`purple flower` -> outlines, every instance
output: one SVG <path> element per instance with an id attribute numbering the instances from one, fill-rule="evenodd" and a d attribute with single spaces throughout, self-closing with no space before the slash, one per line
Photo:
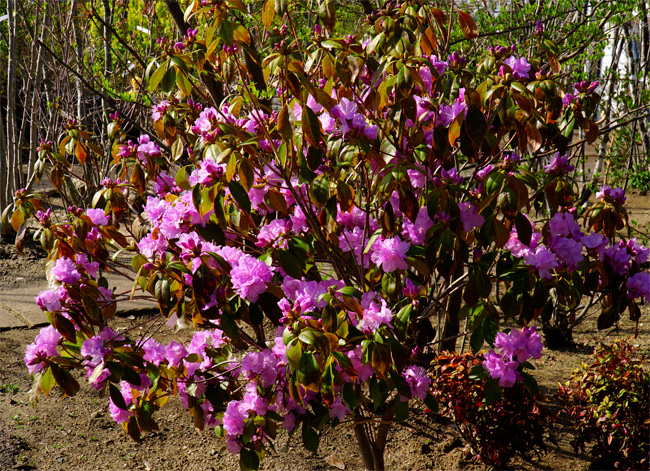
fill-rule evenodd
<path id="1" fill-rule="evenodd" d="M 581 237 L 580 241 L 583 246 L 587 248 L 588 252 L 592 252 L 597 253 L 598 257 L 602 259 L 605 249 L 609 240 L 607 237 L 602 235 L 598 233 L 593 233 Z"/>
<path id="2" fill-rule="evenodd" d="M 157 120 L 163 119 L 162 118 L 166 112 L 170 104 L 167 100 L 162 100 L 159 104 L 155 105 L 152 113 L 152 117 L 154 121 L 159 121 Z"/>
<path id="3" fill-rule="evenodd" d="M 545 169 L 545 173 L 553 175 L 562 175 L 571 172 L 575 169 L 575 166 L 568 164 L 569 156 L 566 154 L 561 157 L 558 151 L 554 156 L 550 164 L 544 167 Z"/>
<path id="4" fill-rule="evenodd" d="M 425 399 L 431 385 L 431 379 L 424 368 L 420 366 L 411 365 L 406 368 L 402 374 L 402 376 L 408 384 L 411 391 L 411 396 L 416 397 L 421 400 Z"/>
<path id="5" fill-rule="evenodd" d="M 425 243 L 426 239 L 426 232 L 435 224 L 430 218 L 426 207 L 422 207 L 419 211 L 415 222 L 411 222 L 408 218 L 404 218 L 402 226 L 402 232 L 406 239 L 410 240 L 415 245 L 421 245 Z"/>
<path id="6" fill-rule="evenodd" d="M 248 417 L 248 413 L 242 405 L 241 401 L 230 401 L 223 416 L 223 427 L 227 434 L 227 435 L 235 438 L 239 436 L 243 433 L 245 425 L 245 421 Z"/>
<path id="7" fill-rule="evenodd" d="M 81 278 L 81 276 L 77 269 L 75 262 L 68 258 L 64 257 L 57 259 L 51 271 L 52 276 L 58 281 L 64 283 L 70 284 L 74 284 L 78 282 Z"/>
<path id="8" fill-rule="evenodd" d="M 175 341 L 171 341 L 165 352 L 165 358 L 167 361 L 169 366 L 178 368 L 181 364 L 182 360 L 187 357 L 188 353 L 183 344 Z"/>
<path id="9" fill-rule="evenodd" d="M 535 327 L 529 328 L 524 326 L 521 331 L 514 329 L 507 334 L 500 332 L 497 335 L 494 344 L 495 348 L 499 348 L 501 351 L 500 353 L 503 358 L 509 360 L 515 360 L 520 363 L 527 361 L 531 357 L 540 359 L 543 346 L 540 335 L 535 332 Z"/>
<path id="10" fill-rule="evenodd" d="M 567 268 L 572 269 L 583 260 L 582 249 L 583 249 L 583 245 L 575 240 L 564 237 L 551 237 L 551 249 L 560 261 L 564 263 Z"/>
<path id="11" fill-rule="evenodd" d="M 144 350 L 145 354 L 143 355 L 143 359 L 155 365 L 155 366 L 159 366 L 165 360 L 167 347 L 160 344 L 151 338 L 148 338 L 142 346 Z"/>
<path id="12" fill-rule="evenodd" d="M 642 264 L 646 262 L 650 256 L 650 248 L 646 248 L 636 243 L 636 238 L 631 238 L 633 239 L 628 240 L 627 245 L 628 250 L 634 258 L 635 262 L 638 264 Z"/>
<path id="13" fill-rule="evenodd" d="M 226 164 L 217 164 L 212 159 L 207 158 L 199 162 L 199 167 L 192 172 L 188 180 L 192 186 L 199 184 L 205 186 L 209 186 L 219 181 L 225 173 Z"/>
<path id="14" fill-rule="evenodd" d="M 128 421 L 130 417 L 134 415 L 136 411 L 130 410 L 124 410 L 120 408 L 113 403 L 111 398 L 109 402 L 109 407 L 112 418 L 118 423 L 124 423 Z M 133 397 L 131 385 L 125 381 L 121 381 L 121 393 L 128 408 L 133 402 Z"/>
<path id="15" fill-rule="evenodd" d="M 377 242 L 373 246 L 373 252 L 371 256 L 372 261 L 378 266 L 381 266 L 386 273 L 401 269 L 405 269 L 409 266 L 406 261 L 406 254 L 409 249 L 410 245 L 408 242 L 403 242 L 399 236 L 392 238 L 387 238 Z"/>
<path id="16" fill-rule="evenodd" d="M 334 403 L 330 406 L 330 410 L 329 414 L 332 419 L 336 418 L 339 420 L 345 419 L 346 415 L 351 414 L 351 412 L 347 406 L 337 397 Z"/>
<path id="17" fill-rule="evenodd" d="M 53 312 L 61 309 L 61 301 L 58 292 L 53 290 L 49 290 L 45 291 L 41 291 L 38 296 L 34 298 L 38 306 L 41 310 L 46 311 Z"/>
<path id="18" fill-rule="evenodd" d="M 86 212 L 87 215 L 95 225 L 101 226 L 108 225 L 109 221 L 106 215 L 104 210 L 99 208 L 95 209 L 90 208 Z"/>
<path id="19" fill-rule="evenodd" d="M 529 78 L 529 72 L 531 67 L 527 60 L 523 57 L 517 59 L 515 56 L 511 55 L 502 62 L 512 69 L 514 78 Z"/>
<path id="20" fill-rule="evenodd" d="M 277 379 L 277 373 L 275 369 L 277 364 L 277 361 L 272 352 L 273 351 L 267 349 L 260 352 L 253 352 L 249 353 L 243 358 L 240 371 L 247 379 L 251 380 L 257 377 L 261 378 L 262 387 L 267 387 L 273 384 Z"/>
<path id="21" fill-rule="evenodd" d="M 416 285 L 408 276 L 405 280 L 405 285 L 402 290 L 404 295 L 409 298 L 415 299 L 419 296 L 422 288 L 420 285 Z"/>
<path id="22" fill-rule="evenodd" d="M 100 266 L 98 262 L 94 261 L 95 262 L 90 262 L 87 255 L 83 253 L 78 253 L 76 256 L 76 263 L 82 267 L 89 277 L 93 278 L 97 277 Z"/>
<path id="23" fill-rule="evenodd" d="M 492 378 L 499 380 L 499 385 L 502 387 L 512 387 L 520 376 L 517 370 L 519 364 L 515 361 L 505 361 L 502 357 L 492 350 L 487 353 L 482 364 L 483 368 L 489 373 Z"/>
<path id="24" fill-rule="evenodd" d="M 466 232 L 472 231 L 471 230 L 476 227 L 481 227 L 484 222 L 484 218 L 478 213 L 478 208 L 474 206 L 469 202 L 463 202 L 458 204 L 460 211 L 461 222 L 463 226 L 463 230 Z"/>
<path id="25" fill-rule="evenodd" d="M 553 277 L 551 270 L 558 268 L 559 265 L 555 256 L 547 247 L 538 247 L 534 252 L 530 251 L 526 254 L 524 254 L 524 262 L 535 268 L 541 278 L 546 279 L 552 279 Z"/>
<path id="26" fill-rule="evenodd" d="M 286 249 L 289 246 L 286 238 L 291 229 L 291 223 L 283 219 L 275 219 L 261 228 L 258 234 L 258 241 L 254 244 L 258 247 L 270 247 Z"/>
<path id="27" fill-rule="evenodd" d="M 622 276 L 626 274 L 629 271 L 632 255 L 628 252 L 626 243 L 624 241 L 620 241 L 618 245 L 606 248 L 603 253 L 603 261 L 610 266 L 615 273 Z"/>
<path id="28" fill-rule="evenodd" d="M 626 287 L 628 290 L 628 297 L 633 298 L 643 298 L 645 302 L 650 302 L 650 273 L 643 271 L 645 272 L 640 272 L 630 277 L 626 282 Z"/>
<path id="29" fill-rule="evenodd" d="M 576 223 L 572 214 L 565 212 L 557 212 L 549 222 L 549 229 L 552 236 L 558 236 L 571 237 L 579 241 L 583 233 L 580 230 L 580 226 Z"/>
<path id="30" fill-rule="evenodd" d="M 265 292 L 267 288 L 267 284 L 271 282 L 273 276 L 272 269 L 263 262 L 247 254 L 240 258 L 239 262 L 231 271 L 231 280 L 234 291 L 242 297 L 251 302 L 257 302 L 259 295 Z"/>
<path id="31" fill-rule="evenodd" d="M 54 327 L 50 325 L 40 330 L 40 333 L 35 337 L 34 342 L 27 346 L 24 361 L 31 375 L 43 370 L 46 365 L 44 361 L 49 357 L 58 355 L 56 348 L 62 336 Z"/>
<path id="32" fill-rule="evenodd" d="M 574 95 L 570 94 L 571 93 L 566 93 L 563 98 L 562 101 L 564 107 L 568 107 L 571 102 L 575 99 Z"/>
<path id="33" fill-rule="evenodd" d="M 601 190 L 596 193 L 596 198 L 601 199 L 607 202 L 620 205 L 624 204 L 626 200 L 625 194 L 623 189 L 619 188 L 615 188 L 613 189 L 608 186 L 603 186 Z"/>
<path id="34" fill-rule="evenodd" d="M 361 331 L 367 334 L 376 332 L 382 325 L 386 325 L 392 328 L 391 321 L 393 317 L 393 313 L 388 307 L 385 300 L 381 298 L 377 302 L 376 293 L 366 292 L 363 296 L 361 304 L 363 311 L 363 317 L 356 327 Z"/>

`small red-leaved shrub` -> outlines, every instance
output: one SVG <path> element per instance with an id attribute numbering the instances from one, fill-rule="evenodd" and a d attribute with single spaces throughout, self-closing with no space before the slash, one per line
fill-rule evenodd
<path id="1" fill-rule="evenodd" d="M 465 353 L 461 355 L 447 352 L 440 355 L 433 361 L 436 371 L 433 381 L 432 394 L 438 399 L 441 414 L 453 421 L 472 454 L 474 459 L 498 468 L 504 468 L 515 454 L 527 458 L 534 454 L 540 456 L 546 452 L 545 440 L 555 441 L 546 432 L 551 416 L 538 402 L 539 398 L 532 395 L 522 381 L 517 381 L 514 386 L 501 389 L 495 381 L 480 373 L 484 359 L 482 354 Z"/>
<path id="2" fill-rule="evenodd" d="M 557 397 L 562 405 L 561 414 L 567 414 L 575 427 L 575 438 L 572 442 L 573 447 L 584 452 L 586 445 L 592 443 L 591 452 L 599 467 L 622 469 L 649 469 L 650 409 L 650 373 L 645 362 L 646 358 L 636 346 L 622 340 L 609 345 L 602 345 L 596 348 L 591 357 L 591 365 L 583 364 L 574 372 L 570 381 L 559 389 Z"/>

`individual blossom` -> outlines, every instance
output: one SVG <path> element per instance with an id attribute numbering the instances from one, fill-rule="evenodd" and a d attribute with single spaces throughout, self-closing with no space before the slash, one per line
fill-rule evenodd
<path id="1" fill-rule="evenodd" d="M 330 418 L 334 419 L 335 418 L 339 420 L 344 420 L 347 415 L 351 414 L 350 409 L 343 403 L 339 397 L 337 397 L 330 407 L 330 411 L 329 412 Z"/>
<path id="2" fill-rule="evenodd" d="M 636 243 L 636 238 L 632 238 L 627 241 L 627 248 L 630 254 L 633 256 L 634 260 L 637 264 L 642 264 L 647 262 L 650 256 L 650 248 L 646 248 Z"/>
<path id="3" fill-rule="evenodd" d="M 580 227 L 571 213 L 565 212 L 557 212 L 549 222 L 549 229 L 551 236 L 558 236 L 571 237 L 576 240 L 580 240 L 582 233 Z"/>
<path id="4" fill-rule="evenodd" d="M 62 307 L 60 298 L 59 293 L 55 290 L 47 290 L 45 291 L 41 291 L 38 296 L 34 298 L 36 302 L 38 307 L 42 310 L 51 312 L 58 311 Z"/>
<path id="5" fill-rule="evenodd" d="M 580 242 L 587 250 L 589 252 L 597 254 L 599 258 L 603 257 L 605 249 L 609 240 L 609 238 L 598 233 L 595 232 L 590 234 L 582 236 Z"/>
<path id="6" fill-rule="evenodd" d="M 178 368 L 181 364 L 182 360 L 187 357 L 188 353 L 183 344 L 175 341 L 171 341 L 165 352 L 165 359 L 170 367 L 174 367 Z"/>
<path id="7" fill-rule="evenodd" d="M 557 261 L 556 257 L 552 251 L 545 247 L 538 247 L 534 252 L 530 251 L 524 255 L 524 262 L 532 266 L 539 274 L 540 277 L 544 279 L 552 279 L 553 277 L 551 270 L 558 268 L 559 265 Z"/>
<path id="8" fill-rule="evenodd" d="M 27 346 L 24 359 L 26 365 L 30 373 L 33 374 L 40 372 L 48 365 L 43 361 L 52 356 L 58 356 L 57 347 L 58 343 L 62 336 L 54 327 L 50 325 L 40 330 L 40 333 L 35 337 L 34 342 Z"/>
<path id="9" fill-rule="evenodd" d="M 620 188 L 611 188 L 608 186 L 603 186 L 600 191 L 596 193 L 596 198 L 615 204 L 621 205 L 625 203 L 626 199 L 624 190 Z"/>
<path id="10" fill-rule="evenodd" d="M 267 387 L 273 384 L 277 378 L 277 374 L 276 370 L 277 360 L 271 350 L 267 349 L 260 352 L 252 352 L 247 354 L 242 360 L 240 372 L 244 377 L 250 380 L 259 377 L 263 387 Z"/>
<path id="11" fill-rule="evenodd" d="M 602 259 L 604 263 L 610 266 L 615 274 L 623 276 L 628 272 L 631 264 L 632 256 L 627 249 L 625 241 L 620 240 L 619 244 L 609 247 L 604 250 Z"/>
<path id="12" fill-rule="evenodd" d="M 243 433 L 245 425 L 245 421 L 248 417 L 248 413 L 241 401 L 230 401 L 227 406 L 223 416 L 223 427 L 227 435 L 235 438 L 239 436 Z"/>
<path id="13" fill-rule="evenodd" d="M 422 286 L 415 284 L 408 276 L 405 280 L 405 285 L 402 289 L 403 294 L 408 298 L 415 299 L 419 297 L 422 290 Z"/>
<path id="14" fill-rule="evenodd" d="M 402 374 L 402 376 L 408 384 L 411 392 L 411 396 L 424 401 L 431 385 L 431 379 L 424 368 L 420 366 L 412 365 L 406 368 Z"/>
<path id="15" fill-rule="evenodd" d="M 576 167 L 568 163 L 569 157 L 567 154 L 561 156 L 558 151 L 554 156 L 550 164 L 544 167 L 545 169 L 545 173 L 553 175 L 563 175 L 573 171 Z"/>
<path id="16" fill-rule="evenodd" d="M 124 423 L 128 421 L 130 417 L 134 416 L 135 411 L 130 409 L 130 407 L 133 403 L 133 395 L 131 385 L 125 381 L 121 381 L 120 386 L 120 390 L 124 400 L 125 405 L 127 406 L 127 410 L 122 409 L 115 404 L 111 398 L 109 402 L 109 408 L 111 416 L 117 423 Z"/>
<path id="17" fill-rule="evenodd" d="M 500 353 L 503 358 L 507 360 L 515 360 L 519 363 L 523 363 L 532 357 L 537 359 L 541 358 L 541 354 L 543 347 L 541 336 L 535 332 L 535 327 L 530 328 L 525 325 L 521 331 L 514 329 L 507 334 L 503 332 L 497 333 L 494 344 L 495 348 L 500 349 Z"/>
<path id="18" fill-rule="evenodd" d="M 519 364 L 517 361 L 506 361 L 498 354 L 492 350 L 486 354 L 486 355 L 482 365 L 492 378 L 497 379 L 501 387 L 512 387 L 520 376 L 520 375 L 517 371 Z"/>
<path id="19" fill-rule="evenodd" d="M 142 135 L 138 138 L 137 157 L 142 163 L 146 165 L 147 161 L 147 157 L 152 158 L 160 155 L 161 153 L 160 147 L 153 141 L 151 141 L 149 135 Z"/>
<path id="20" fill-rule="evenodd" d="M 163 117 L 167 110 L 170 104 L 167 100 L 162 100 L 159 104 L 155 105 L 153 109 L 152 116 L 153 120 L 156 121 L 160 120 Z"/>
<path id="21" fill-rule="evenodd" d="M 231 280 L 234 291 L 242 297 L 251 302 L 257 302 L 259 295 L 265 292 L 267 288 L 267 284 L 271 282 L 273 276 L 272 269 L 263 262 L 245 253 L 237 265 L 231 270 Z"/>
<path id="22" fill-rule="evenodd" d="M 384 271 L 388 273 L 400 269 L 405 269 L 409 266 L 406 261 L 406 254 L 409 249 L 410 245 L 408 242 L 403 242 L 399 236 L 392 238 L 387 238 L 377 242 L 373 246 L 373 251 L 371 255 L 371 259 L 377 266 L 381 266 Z"/>
<path id="23" fill-rule="evenodd" d="M 167 347 L 160 344 L 151 338 L 148 338 L 141 347 L 144 351 L 143 359 L 155 365 L 155 366 L 159 366 L 164 360 L 165 362 Z"/>
<path id="24" fill-rule="evenodd" d="M 417 216 L 415 222 L 411 222 L 409 218 L 404 218 L 402 226 L 402 233 L 405 237 L 408 240 L 415 245 L 421 245 L 425 243 L 426 239 L 426 232 L 433 227 L 434 223 L 429 217 L 427 207 L 422 207 L 419 211 Z"/>
<path id="25" fill-rule="evenodd" d="M 581 243 L 569 238 L 563 237 L 551 237 L 551 249 L 555 254 L 559 261 L 563 263 L 567 268 L 572 269 L 583 260 L 582 249 L 583 251 L 583 246 Z"/>
<path id="26" fill-rule="evenodd" d="M 81 278 L 81 276 L 74 261 L 66 257 L 57 259 L 51 271 L 51 275 L 59 282 L 70 284 L 76 284 Z"/>
<path id="27" fill-rule="evenodd" d="M 86 215 L 91 219 L 92 223 L 98 226 L 104 226 L 109 224 L 109 220 L 103 209 L 99 208 L 95 209 L 91 208 L 86 210 Z"/>
<path id="28" fill-rule="evenodd" d="M 258 247 L 269 247 L 286 249 L 288 245 L 287 237 L 291 230 L 291 223 L 283 219 L 275 219 L 262 227 L 258 234 L 258 241 L 254 244 Z"/>
<path id="29" fill-rule="evenodd" d="M 474 206 L 469 202 L 462 202 L 458 204 L 460 211 L 460 216 L 464 231 L 467 232 L 471 231 L 474 227 L 481 227 L 484 222 L 484 218 L 478 212 L 478 208 Z"/>
<path id="30" fill-rule="evenodd" d="M 359 330 L 367 334 L 374 333 L 383 325 L 386 325 L 392 328 L 391 322 L 393 317 L 393 313 L 388 307 L 386 301 L 382 298 L 377 299 L 375 293 L 370 292 L 366 292 L 363 296 L 361 304 L 363 311 L 363 317 L 356 326 Z"/>
<path id="31" fill-rule="evenodd" d="M 628 297 L 633 298 L 642 298 L 646 302 L 650 302 L 650 273 L 644 271 L 635 274 L 629 278 L 626 282 L 626 287 L 628 291 Z"/>
<path id="32" fill-rule="evenodd" d="M 90 261 L 87 254 L 81 253 L 76 254 L 76 264 L 82 267 L 89 277 L 96 278 L 98 274 L 100 265 L 99 262 L 94 261 Z"/>
<path id="33" fill-rule="evenodd" d="M 529 78 L 529 73 L 531 66 L 528 62 L 525 57 L 518 58 L 513 55 L 511 55 L 502 62 L 507 65 L 512 69 L 514 78 Z"/>

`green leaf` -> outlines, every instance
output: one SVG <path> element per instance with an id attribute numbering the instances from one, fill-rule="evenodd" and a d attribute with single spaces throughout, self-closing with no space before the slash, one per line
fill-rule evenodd
<path id="1" fill-rule="evenodd" d="M 472 333 L 470 337 L 470 346 L 472 350 L 475 354 L 482 348 L 484 341 L 481 326 L 477 326 Z"/>
<path id="2" fill-rule="evenodd" d="M 469 374 L 469 378 L 474 381 L 480 381 L 488 378 L 488 374 L 482 364 L 481 362 L 473 367 Z"/>
<path id="3" fill-rule="evenodd" d="M 320 380 L 321 374 L 318 363 L 312 351 L 303 352 L 303 354 L 300 360 L 297 375 L 298 382 L 306 388 L 311 390 L 318 391 L 318 384 Z"/>
<path id="4" fill-rule="evenodd" d="M 56 382 L 54 377 L 52 373 L 51 367 L 48 367 L 41 377 L 40 382 L 41 380 L 41 389 L 47 396 L 54 386 Z"/>
<path id="5" fill-rule="evenodd" d="M 439 404 L 436 398 L 432 395 L 431 394 L 427 394 L 424 401 L 425 405 L 429 408 L 432 413 L 437 414 L 439 411 Z"/>
<path id="6" fill-rule="evenodd" d="M 303 444 L 305 448 L 313 453 L 317 453 L 318 451 L 320 437 L 317 431 L 311 427 L 308 421 L 303 422 L 302 433 Z"/>
<path id="7" fill-rule="evenodd" d="M 359 406 L 360 402 L 359 397 L 354 390 L 354 384 L 346 382 L 343 387 L 343 400 L 350 410 L 355 410 Z"/>
<path id="8" fill-rule="evenodd" d="M 173 89 L 176 82 L 176 73 L 174 67 L 170 67 L 166 72 L 160 83 L 161 90 L 166 93 L 170 93 Z"/>
<path id="9" fill-rule="evenodd" d="M 221 22 L 218 29 L 217 33 L 221 38 L 225 45 L 230 45 L 233 43 L 234 37 L 232 23 L 225 17 Z"/>
<path id="10" fill-rule="evenodd" d="M 243 187 L 239 182 L 233 180 L 229 182 L 228 187 L 233 197 L 237 203 L 240 208 L 245 212 L 250 213 L 251 211 L 251 203 L 248 194 Z"/>
<path id="11" fill-rule="evenodd" d="M 297 279 L 301 279 L 303 275 L 303 268 L 297 258 L 290 253 L 289 251 L 285 250 L 279 250 L 278 255 L 278 260 L 281 267 L 288 275 L 292 277 Z"/>
<path id="12" fill-rule="evenodd" d="M 149 80 L 149 92 L 153 92 L 162 80 L 169 65 L 169 61 L 164 61 L 166 62 L 162 63 L 150 77 Z"/>
<path id="13" fill-rule="evenodd" d="M 312 109 L 305 105 L 302 110 L 302 115 L 301 120 L 303 136 L 312 146 L 319 147 L 321 138 L 320 121 Z"/>
<path id="14" fill-rule="evenodd" d="M 398 396 L 395 401 L 395 422 L 402 422 L 408 419 L 409 413 L 409 400 L 401 401 Z"/>
<path id="15" fill-rule="evenodd" d="M 246 448 L 242 448 L 240 451 L 240 467 L 241 471 L 251 471 L 258 470 L 260 466 L 260 462 L 258 454 L 253 450 Z"/>
<path id="16" fill-rule="evenodd" d="M 525 386 L 529 392 L 533 396 L 537 396 L 539 393 L 539 387 L 537 382 L 534 377 L 529 374 L 524 372 L 520 372 Z"/>
<path id="17" fill-rule="evenodd" d="M 109 388 L 110 397 L 114 405 L 120 409 L 125 411 L 129 410 L 127 405 L 121 392 L 114 384 L 110 383 Z"/>
<path id="18" fill-rule="evenodd" d="M 78 392 L 80 390 L 80 386 L 76 379 L 72 376 L 70 372 L 66 370 L 61 368 L 57 365 L 51 362 L 50 367 L 51 371 L 56 383 L 63 391 L 67 396 L 75 396 Z"/>
<path id="19" fill-rule="evenodd" d="M 497 379 L 492 378 L 488 378 L 485 383 L 484 389 L 484 393 L 485 399 L 487 404 L 490 404 L 501 399 L 502 392 Z"/>
<path id="20" fill-rule="evenodd" d="M 262 17 L 262 21 L 266 30 L 270 30 L 272 25 L 275 14 L 275 0 L 266 0 L 263 8 Z"/>

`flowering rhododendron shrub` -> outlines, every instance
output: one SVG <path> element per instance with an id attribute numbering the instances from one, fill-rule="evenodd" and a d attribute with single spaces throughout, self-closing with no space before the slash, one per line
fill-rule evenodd
<path id="1" fill-rule="evenodd" d="M 22 215 L 35 215 L 42 227 L 40 238 L 49 255 L 50 289 L 36 299 L 52 324 L 28 349 L 26 361 L 44 393 L 56 385 L 72 396 L 80 386 L 68 370 L 84 370 L 92 387 L 109 391 L 112 415 L 136 441 L 145 432 L 157 429 L 155 414 L 175 393 L 192 415 L 196 430 L 214 426 L 229 451 L 240 455 L 242 468 L 255 468 L 281 429 L 300 434 L 307 449 L 316 451 L 322 427 L 351 421 L 367 468 L 383 469 L 383 451 L 390 422 L 405 420 L 417 399 L 432 406 L 430 361 L 438 350 L 455 348 L 456 340 L 467 333 L 474 352 L 491 345 L 480 370 L 495 388 L 536 388 L 533 378 L 522 370 L 542 352 L 541 336 L 528 324 L 536 319 L 549 323 L 559 311 L 574 315 L 583 298 L 601 301 L 600 328 L 609 327 L 626 311 L 639 320 L 638 300 L 648 297 L 645 267 L 650 251 L 619 233 L 627 224 L 622 191 L 603 187 L 596 204 L 582 216 L 576 207 L 564 126 L 571 121 L 584 129 L 591 143 L 599 131 L 583 110 L 598 103 L 597 86 L 560 84 L 558 60 L 538 29 L 529 41 L 540 57 L 526 57 L 514 47 L 495 47 L 468 55 L 477 28 L 469 13 L 452 10 L 465 39 L 458 50 L 450 50 L 450 21 L 442 10 L 417 2 L 391 3 L 366 18 L 363 34 L 334 37 L 335 9 L 323 1 L 313 38 L 306 45 L 296 38 L 283 2 L 267 1 L 262 12 L 263 35 L 257 38 L 246 26 L 249 16 L 241 1 L 192 1 L 184 17 L 192 26 L 181 42 L 159 41 L 161 56 L 149 66 L 149 87 L 160 97 L 151 114 L 153 133 L 126 142 L 119 113 L 112 114 L 112 169 L 87 208 L 71 207 L 61 223 L 34 205 L 34 195 L 17 194 L 15 206 Z M 161 308 L 144 337 L 113 331 L 109 325 L 120 300 L 107 284 L 107 270 L 135 277 L 133 293 L 153 297 Z M 91 148 L 92 135 L 71 127 L 57 145 L 43 142 L 41 156 L 50 163 L 52 184 L 61 185 L 68 166 L 64 155 Z M 197 329 L 191 342 L 160 344 L 152 333 L 171 326 Z M 230 95 L 217 104 L 205 78 L 227 82 Z M 111 255 L 117 250 L 132 255 L 131 267 L 120 266 Z M 498 331 L 518 322 L 524 329 Z"/>

